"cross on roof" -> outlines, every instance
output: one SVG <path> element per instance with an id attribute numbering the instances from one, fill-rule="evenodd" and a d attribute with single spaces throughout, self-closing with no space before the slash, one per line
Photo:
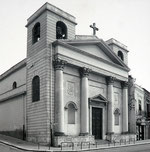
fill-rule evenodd
<path id="1" fill-rule="evenodd" d="M 93 35 L 96 35 L 96 31 L 100 30 L 97 28 L 95 23 L 92 23 L 94 24 L 89 26 L 92 28 L 93 28 Z"/>

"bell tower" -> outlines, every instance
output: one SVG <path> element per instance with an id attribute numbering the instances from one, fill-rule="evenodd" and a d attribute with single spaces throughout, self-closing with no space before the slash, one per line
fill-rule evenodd
<path id="1" fill-rule="evenodd" d="M 75 25 L 77 24 L 75 21 L 75 17 L 48 3 L 45 3 L 42 7 L 38 9 L 35 13 L 28 18 L 26 28 L 27 26 L 27 56 L 31 56 L 41 50 L 49 46 L 49 44 L 57 39 L 74 39 L 75 37 Z"/>
<path id="2" fill-rule="evenodd" d="M 58 39 L 75 39 L 75 27 L 76 23 L 75 21 L 75 17 L 48 3 L 45 3 L 42 7 L 38 9 L 35 13 L 28 18 L 26 28 L 27 26 L 27 78 L 26 82 L 27 92 L 26 108 L 27 128 L 27 140 L 36 142 L 49 143 L 51 142 L 51 125 L 53 120 L 53 114 L 54 92 L 52 87 L 54 82 L 54 69 L 52 64 L 53 58 L 53 51 L 52 42 Z"/>
<path id="3" fill-rule="evenodd" d="M 106 42 L 112 50 L 112 51 L 116 52 L 115 53 L 120 59 L 121 60 L 127 65 L 128 65 L 128 52 L 129 52 L 127 48 L 127 46 L 126 46 L 113 38 L 110 39 L 106 41 Z"/>

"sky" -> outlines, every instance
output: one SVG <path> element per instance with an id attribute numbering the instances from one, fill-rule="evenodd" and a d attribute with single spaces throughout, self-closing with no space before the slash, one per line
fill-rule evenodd
<path id="1" fill-rule="evenodd" d="M 99 38 L 101 38 L 105 41 L 111 38 L 114 38 L 127 46 L 129 51 L 128 56 L 128 65 L 131 70 L 129 74 L 136 78 L 136 83 L 142 87 L 150 91 L 150 26 L 150 0 L 11 0 L 0 0 L 0 39 L 0 75 L 7 70 L 20 61 L 26 57 L 27 30 L 25 26 L 29 17 L 40 7 L 46 2 L 48 2 L 67 12 L 76 17 L 76 21 L 78 24 L 76 27 L 76 35 L 92 35 L 92 29 L 88 26 L 95 22 L 99 30 L 96 34 Z"/>

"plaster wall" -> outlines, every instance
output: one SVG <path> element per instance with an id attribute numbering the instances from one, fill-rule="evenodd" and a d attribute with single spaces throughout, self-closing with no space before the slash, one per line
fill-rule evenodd
<path id="1" fill-rule="evenodd" d="M 78 47 L 76 44 L 75 48 L 76 47 L 87 52 L 88 53 L 93 54 L 91 55 L 95 55 L 106 60 L 110 62 L 112 62 L 112 61 L 100 48 L 96 45 L 92 45 L 88 44 L 84 45 L 86 44 L 82 45 L 78 45 Z"/>
<path id="2" fill-rule="evenodd" d="M 22 95 L 17 97 L 10 99 L 12 100 L 5 101 L 0 103 L 0 131 L 14 131 L 18 129 L 21 130 L 23 129 L 24 121 L 24 119 L 25 115 L 24 117 L 25 108 L 24 110 L 25 97 L 26 96 Z"/>
<path id="3" fill-rule="evenodd" d="M 14 81 L 15 82 L 17 83 L 17 87 L 19 87 L 25 84 L 26 84 L 26 67 L 24 67 L 16 71 L 10 75 L 6 77 L 0 81 L 0 96 L 9 91 L 13 90 L 12 86 Z"/>
<path id="4" fill-rule="evenodd" d="M 141 105 L 142 111 L 146 110 L 144 108 L 144 90 L 138 86 L 136 84 L 135 86 L 135 98 L 136 102 L 135 105 L 136 113 L 138 113 L 139 109 L 139 103 L 141 100 Z"/>
<path id="5" fill-rule="evenodd" d="M 75 124 L 68 124 L 68 109 L 65 109 L 64 107 L 65 113 L 65 134 L 68 135 L 79 135 L 80 131 L 80 77 L 74 75 L 68 74 L 70 73 L 79 72 L 75 70 L 77 69 L 74 69 L 68 68 L 70 72 L 68 73 L 64 73 L 64 105 L 65 105 L 70 102 L 74 102 L 76 104 L 77 108 L 77 110 L 75 112 Z"/>

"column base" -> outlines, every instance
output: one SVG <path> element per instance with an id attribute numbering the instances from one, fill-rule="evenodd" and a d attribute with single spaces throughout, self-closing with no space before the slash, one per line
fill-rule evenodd
<path id="1" fill-rule="evenodd" d="M 114 134 L 114 132 L 107 132 L 106 135 L 110 135 Z"/>
<path id="2" fill-rule="evenodd" d="M 87 133 L 80 133 L 79 137 L 80 136 L 85 136 L 89 135 L 88 131 Z"/>
<path id="3" fill-rule="evenodd" d="M 121 134 L 128 134 L 129 132 L 127 130 L 126 132 L 122 132 Z"/>
<path id="4" fill-rule="evenodd" d="M 57 136 L 65 136 L 64 132 L 55 132 L 54 135 Z"/>

